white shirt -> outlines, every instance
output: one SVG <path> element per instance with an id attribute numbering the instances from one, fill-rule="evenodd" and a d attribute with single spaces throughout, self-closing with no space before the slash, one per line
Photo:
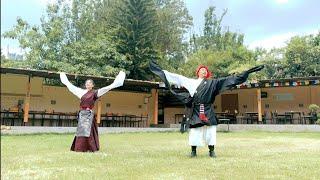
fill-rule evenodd
<path id="1" fill-rule="evenodd" d="M 190 78 L 188 78 L 184 76 L 177 74 L 169 72 L 165 70 L 162 71 L 164 72 L 166 77 L 170 84 L 172 84 L 176 85 L 180 88 L 181 87 L 183 87 L 187 89 L 191 97 L 195 94 L 196 90 L 200 84 L 202 82 L 203 78 L 194 79 Z"/>
<path id="2" fill-rule="evenodd" d="M 115 88 L 122 86 L 124 82 L 126 74 L 122 71 L 120 71 L 118 75 L 116 77 L 113 83 L 108 86 L 98 89 L 97 96 L 99 97 L 103 95 L 109 91 Z M 67 86 L 68 90 L 75 95 L 76 95 L 80 100 L 82 96 L 88 92 L 88 90 L 77 87 L 70 83 L 65 73 L 63 72 L 60 73 L 60 78 L 62 83 Z"/>

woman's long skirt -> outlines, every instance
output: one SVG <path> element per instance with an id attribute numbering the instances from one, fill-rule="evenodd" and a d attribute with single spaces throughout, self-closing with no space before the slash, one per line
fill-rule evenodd
<path id="1" fill-rule="evenodd" d="M 79 137 L 75 136 L 71 147 L 71 151 L 82 152 L 93 152 L 98 151 L 100 147 L 99 144 L 98 130 L 96 122 L 94 117 L 92 124 L 90 136 L 88 137 Z"/>

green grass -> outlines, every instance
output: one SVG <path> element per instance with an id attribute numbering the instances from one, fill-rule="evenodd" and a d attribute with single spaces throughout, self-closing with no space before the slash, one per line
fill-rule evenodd
<path id="1" fill-rule="evenodd" d="M 199 148 L 197 158 L 189 158 L 190 149 L 187 143 L 187 134 L 173 133 L 139 133 L 105 134 L 100 136 L 101 151 L 96 153 L 77 153 L 69 151 L 73 136 L 69 134 L 54 134 L 11 136 L 1 136 L 1 179 L 196 179 L 303 179 L 318 179 L 320 175 L 320 133 L 281 133 L 259 132 L 239 132 L 235 133 L 218 133 L 218 144 L 216 149 L 217 159 L 209 159 L 206 147 Z"/>

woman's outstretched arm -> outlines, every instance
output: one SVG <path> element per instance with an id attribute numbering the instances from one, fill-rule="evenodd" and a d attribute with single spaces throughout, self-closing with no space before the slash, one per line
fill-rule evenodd
<path id="1" fill-rule="evenodd" d="M 86 93 L 87 93 L 87 90 L 74 86 L 72 83 L 70 83 L 65 73 L 64 72 L 60 72 L 60 79 L 63 84 L 67 86 L 68 90 L 75 95 L 76 95 L 80 100 L 82 96 Z"/>
<path id="2" fill-rule="evenodd" d="M 125 72 L 121 71 L 120 71 L 118 75 L 116 77 L 113 83 L 105 87 L 98 89 L 98 91 L 97 96 L 99 97 L 103 95 L 109 91 L 115 88 L 122 86 L 124 82 L 126 76 Z"/>

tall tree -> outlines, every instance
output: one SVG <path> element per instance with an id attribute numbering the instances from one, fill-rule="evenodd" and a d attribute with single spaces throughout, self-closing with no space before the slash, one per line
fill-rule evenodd
<path id="1" fill-rule="evenodd" d="M 230 31 L 228 26 L 224 27 L 223 28 L 222 22 L 224 17 L 227 13 L 227 9 L 226 8 L 220 16 L 219 17 L 216 13 L 216 7 L 212 6 L 210 6 L 205 12 L 204 16 L 205 18 L 205 22 L 204 26 L 203 35 L 199 35 L 193 39 L 192 43 L 196 48 L 193 49 L 208 49 L 216 51 L 218 51 L 230 49 L 236 49 L 241 46 L 243 46 L 243 43 L 244 35 L 239 33 L 233 32 Z"/>
<path id="2" fill-rule="evenodd" d="M 158 54 L 155 49 L 156 31 L 157 27 L 156 20 L 157 20 L 154 0 L 123 0 L 118 7 L 114 18 L 113 22 L 111 22 L 112 26 L 116 29 L 116 33 L 114 33 L 114 39 L 117 45 L 117 49 L 119 53 L 125 56 L 125 59 L 129 65 L 127 67 L 129 71 L 128 78 L 139 79 L 148 79 L 149 74 L 148 69 L 148 62 L 153 59 L 158 59 Z"/>
<path id="3" fill-rule="evenodd" d="M 203 64 L 207 65 L 213 72 L 215 76 L 220 77 L 235 73 L 241 72 L 257 64 L 255 53 L 243 45 L 244 35 L 230 31 L 228 27 L 223 27 L 222 24 L 223 19 L 227 12 L 225 9 L 220 16 L 216 14 L 216 9 L 213 5 L 205 11 L 205 22 L 204 26 L 203 35 L 193 35 L 191 38 L 191 43 L 193 54 L 188 57 L 188 61 L 178 69 L 178 72 L 190 76 L 194 76 L 194 70 L 198 65 Z"/>

